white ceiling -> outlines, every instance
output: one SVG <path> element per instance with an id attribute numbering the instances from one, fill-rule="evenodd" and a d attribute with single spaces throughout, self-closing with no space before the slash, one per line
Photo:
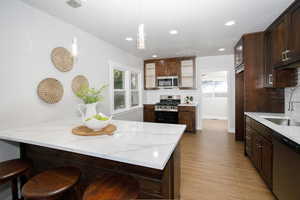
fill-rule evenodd
<path id="1" fill-rule="evenodd" d="M 136 56 L 146 58 L 151 58 L 152 54 L 156 54 L 160 57 L 186 56 L 190 55 L 205 56 L 209 56 L 229 54 L 233 54 L 233 47 L 243 33 L 255 32 L 264 30 L 282 11 L 290 5 L 293 0 L 87 0 L 83 7 L 75 9 L 70 7 L 66 4 L 66 0 L 21 0 L 65 21 L 77 26 L 86 31 L 91 33 L 104 40 Z M 145 24 L 147 39 L 146 44 L 148 49 L 144 50 L 136 50 L 136 40 L 129 42 L 124 39 L 129 36 L 136 39 L 138 24 L 142 22 Z M 230 27 L 224 26 L 224 23 L 230 20 L 235 20 L 237 25 Z M 171 36 L 168 32 L 172 29 L 177 29 L 180 34 Z M 225 52 L 219 52 L 218 48 L 226 48 Z"/>

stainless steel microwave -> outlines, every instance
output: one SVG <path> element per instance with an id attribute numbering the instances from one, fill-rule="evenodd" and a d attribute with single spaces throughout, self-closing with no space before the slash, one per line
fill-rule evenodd
<path id="1" fill-rule="evenodd" d="M 160 76 L 162 77 L 157 77 L 157 80 L 158 88 L 167 89 L 178 88 L 179 84 L 178 83 L 178 76 Z"/>

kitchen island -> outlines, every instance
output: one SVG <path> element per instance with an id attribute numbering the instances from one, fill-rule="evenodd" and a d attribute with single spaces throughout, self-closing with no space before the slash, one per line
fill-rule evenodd
<path id="1" fill-rule="evenodd" d="M 113 136 L 94 136 L 90 137 L 78 136 L 72 134 L 71 129 L 81 124 L 79 119 L 73 120 L 63 120 L 43 123 L 26 127 L 7 130 L 0 132 L 0 139 L 20 143 L 20 148 L 21 158 L 32 160 L 34 167 L 34 174 L 52 168 L 62 166 L 74 166 L 80 168 L 83 174 L 80 183 L 79 188 L 83 191 L 88 184 L 105 173 L 117 173 L 130 175 L 136 178 L 140 184 L 140 194 L 139 198 L 146 199 L 180 199 L 180 141 L 185 129 L 185 125 L 178 125 L 124 121 L 113 121 L 112 124 L 116 125 L 118 129 Z"/>

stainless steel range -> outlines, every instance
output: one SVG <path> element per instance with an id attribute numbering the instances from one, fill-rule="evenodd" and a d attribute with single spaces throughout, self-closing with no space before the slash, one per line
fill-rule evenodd
<path id="1" fill-rule="evenodd" d="M 160 98 L 160 102 L 155 105 L 155 110 L 156 122 L 163 123 L 170 123 L 177 124 L 178 122 L 178 105 L 180 104 L 181 100 L 181 99 L 180 95 L 168 96 L 170 95 L 161 95 Z"/>

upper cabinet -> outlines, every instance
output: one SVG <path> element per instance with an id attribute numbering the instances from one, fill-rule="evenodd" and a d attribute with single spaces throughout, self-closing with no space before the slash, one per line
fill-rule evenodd
<path id="1" fill-rule="evenodd" d="M 179 57 L 177 58 L 172 58 L 158 59 L 146 60 L 144 65 L 145 71 L 144 69 L 145 77 L 145 89 L 149 90 L 158 89 L 157 84 L 157 78 L 166 77 L 178 77 L 179 85 L 179 89 L 194 89 L 196 80 L 195 79 L 195 57 Z"/>
<path id="2" fill-rule="evenodd" d="M 300 61 L 300 3 L 299 0 L 295 7 L 292 8 L 289 14 L 289 22 L 290 20 L 289 27 L 289 39 L 287 55 L 287 59 L 290 59 L 291 62 L 295 62 Z"/>
<path id="3" fill-rule="evenodd" d="M 181 60 L 180 66 L 181 72 L 180 70 L 181 76 L 180 87 L 183 89 L 191 89 L 195 88 L 195 59 L 191 58 L 192 59 L 187 59 Z"/>
<path id="4" fill-rule="evenodd" d="M 149 63 L 145 64 L 144 72 L 145 74 L 145 79 L 144 84 L 145 82 L 144 88 L 147 89 L 155 89 L 156 87 L 156 63 Z"/>
<path id="5" fill-rule="evenodd" d="M 167 60 L 166 65 L 167 70 L 167 74 L 165 75 L 170 76 L 179 76 L 180 72 L 179 71 L 180 66 L 180 62 L 179 60 L 175 58 L 176 59 L 171 59 Z"/>
<path id="6" fill-rule="evenodd" d="M 268 39 L 269 60 L 269 64 L 270 64 L 272 68 L 284 68 L 290 65 L 300 61 L 300 1 L 296 1 L 268 28 L 266 32 Z"/>
<path id="7" fill-rule="evenodd" d="M 156 75 L 157 77 L 164 76 L 179 76 L 179 70 L 180 64 L 178 59 L 174 58 L 169 58 L 171 59 L 163 59 L 156 61 L 155 60 L 156 66 Z"/>
<path id="8" fill-rule="evenodd" d="M 276 66 L 280 66 L 284 65 L 284 61 L 286 60 L 285 53 L 288 47 L 287 48 L 288 31 L 287 18 L 283 17 L 267 32 L 269 43 L 269 49 L 268 47 L 269 53 L 270 65 L 275 68 Z"/>
<path id="9" fill-rule="evenodd" d="M 296 67 L 300 67 L 300 1 L 296 1 L 265 31 L 266 37 L 266 56 L 267 54 L 265 65 L 265 87 L 274 87 L 278 88 L 291 87 L 297 85 L 297 72 Z"/>
<path id="10" fill-rule="evenodd" d="M 239 68 L 240 66 L 244 64 L 243 48 L 243 38 L 241 38 L 234 48 L 234 52 L 235 58 L 234 56 L 235 62 L 235 68 Z"/>

